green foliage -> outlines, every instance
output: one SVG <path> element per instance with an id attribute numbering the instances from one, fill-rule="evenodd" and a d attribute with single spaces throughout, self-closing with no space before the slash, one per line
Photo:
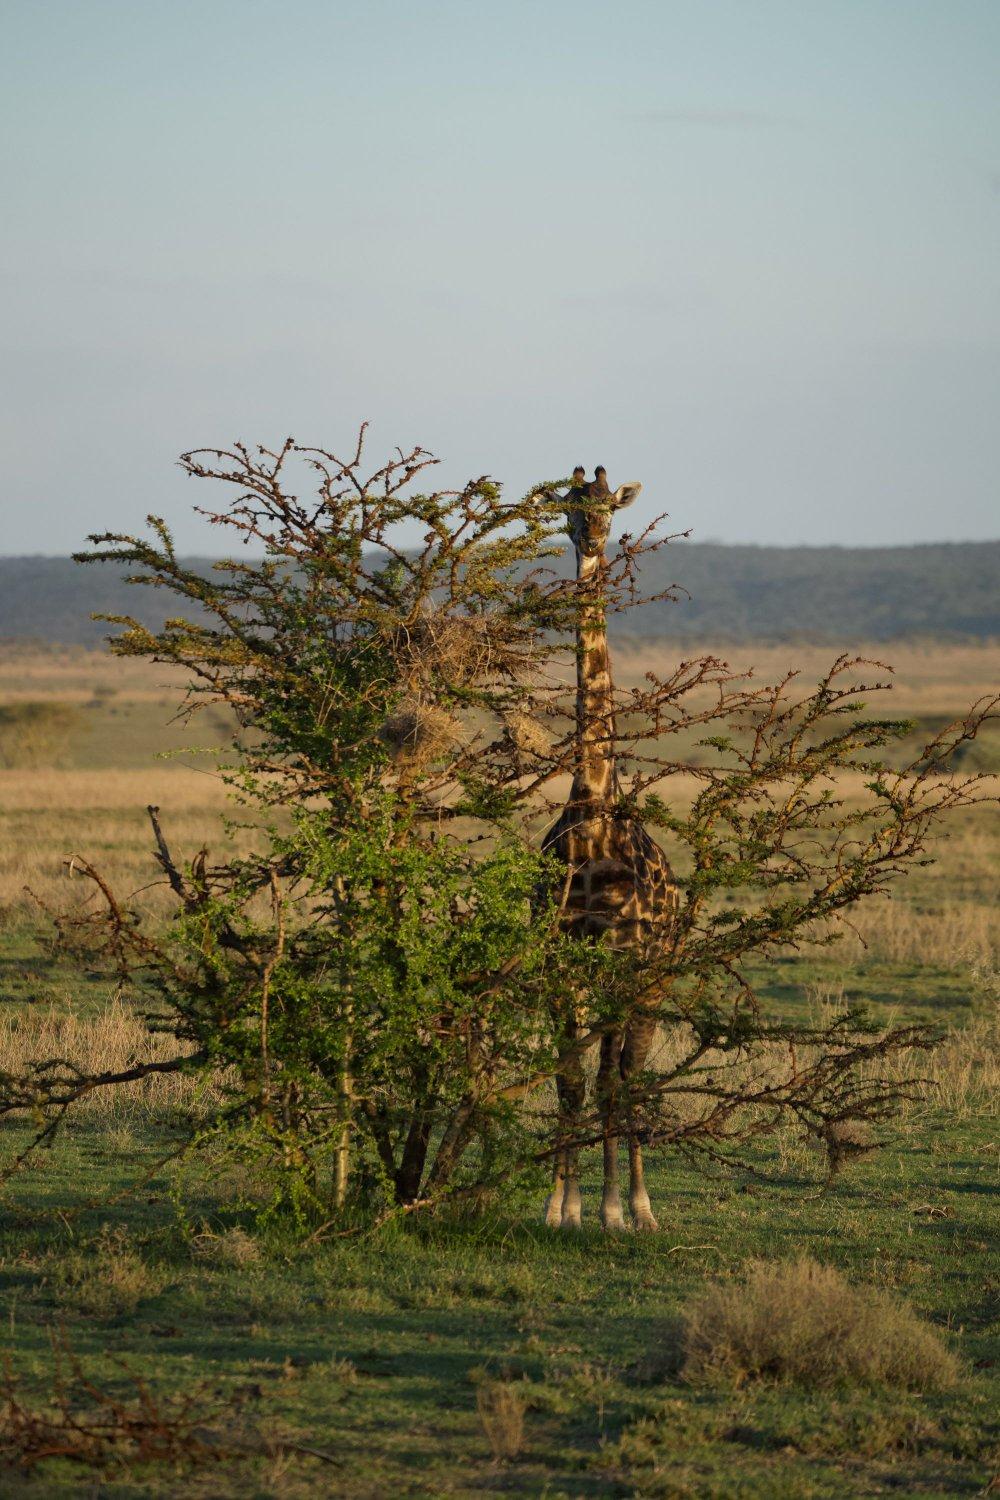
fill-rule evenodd
<path id="1" fill-rule="evenodd" d="M 163 521 L 150 516 L 154 541 L 105 535 L 98 557 L 128 563 L 134 582 L 167 588 L 195 611 L 152 632 L 128 616 L 114 651 L 182 664 L 192 676 L 187 713 L 220 701 L 234 710 L 242 733 L 225 773 L 237 798 L 266 816 L 258 854 L 218 865 L 175 859 L 153 809 L 157 856 L 180 905 L 166 932 L 145 930 L 91 870 L 106 908 L 63 923 L 63 934 L 158 990 L 164 1023 L 185 1048 L 177 1066 L 208 1071 L 221 1082 L 222 1104 L 197 1124 L 199 1142 L 224 1134 L 241 1153 L 268 1156 L 281 1170 L 271 1209 L 291 1204 L 303 1222 L 363 1200 L 367 1212 L 454 1192 L 481 1192 L 544 1155 L 548 1121 L 514 1107 L 532 1073 L 552 1075 L 554 997 L 609 965 L 608 955 L 579 950 L 555 921 L 544 860 L 514 828 L 516 757 L 504 720 L 553 649 L 526 610 L 514 571 L 544 558 L 561 518 L 537 498 L 510 506 L 487 478 L 457 493 L 399 494 L 429 460 L 419 450 L 359 484 L 356 465 L 288 444 L 278 454 L 213 454 L 233 467 L 203 468 L 204 455 L 186 456 L 190 473 L 239 482 L 245 492 L 217 521 L 266 546 L 263 561 L 219 564 L 208 579 L 180 563 Z M 278 477 L 294 455 L 319 476 L 319 504 L 305 507 L 282 490 Z M 414 555 L 396 551 L 392 528 L 404 518 L 426 527 L 426 546 Z M 49 1101 L 61 1108 L 75 1083 L 59 1072 L 46 1074 Z"/>

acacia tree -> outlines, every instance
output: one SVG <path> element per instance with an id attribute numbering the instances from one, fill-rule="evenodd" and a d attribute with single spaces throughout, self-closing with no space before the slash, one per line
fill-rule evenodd
<path id="1" fill-rule="evenodd" d="M 310 1220 L 385 1201 L 408 1207 L 496 1187 L 565 1146 L 546 1085 L 638 1006 L 653 1010 L 670 1040 L 669 1055 L 629 1086 L 646 1142 L 732 1161 L 789 1117 L 821 1136 L 842 1120 L 885 1118 L 908 1086 L 891 1082 L 878 1065 L 892 1050 L 930 1042 L 922 1027 L 874 1028 L 855 1012 L 824 1026 L 790 1026 L 763 1013 L 747 964 L 805 942 L 831 942 L 859 899 L 882 891 L 921 858 L 937 820 L 981 794 L 980 778 L 951 775 L 948 758 L 995 708 L 982 702 L 903 770 L 887 771 L 882 752 L 910 726 L 864 715 L 859 698 L 885 688 L 856 680 L 866 664 L 842 658 L 813 691 L 798 690 L 794 678 L 763 687 L 708 656 L 619 694 L 616 726 L 624 800 L 678 852 L 683 899 L 670 942 L 652 954 L 624 954 L 572 940 L 559 921 L 564 888 L 538 852 L 538 824 L 574 761 L 577 727 L 565 664 L 572 661 L 580 593 L 558 568 L 563 517 L 554 483 L 511 503 L 488 477 L 454 491 L 416 492 L 415 483 L 434 460 L 419 448 L 363 475 L 363 433 L 349 459 L 299 445 L 190 452 L 181 461 L 190 476 L 236 488 L 236 499 L 208 519 L 260 553 L 198 572 L 178 558 L 165 523 L 151 516 L 152 540 L 105 533 L 80 560 L 125 563 L 135 584 L 169 589 L 183 611 L 157 632 L 119 616 L 112 651 L 180 665 L 190 682 L 183 712 L 225 703 L 240 729 L 222 773 L 256 822 L 254 854 L 182 857 L 171 848 L 167 820 L 150 808 L 154 854 L 177 903 L 175 920 L 155 927 L 84 858 L 73 862 L 93 885 L 93 901 L 57 919 L 63 939 L 159 993 L 156 1026 L 177 1038 L 175 1057 L 95 1077 L 62 1060 L 41 1060 L 23 1076 L 0 1078 L 0 1112 L 35 1111 L 38 1143 L 84 1093 L 157 1071 L 199 1072 L 215 1082 L 188 1125 L 196 1140 L 222 1137 L 267 1159 Z M 601 583 L 611 614 L 641 605 L 641 560 L 668 540 L 656 527 L 622 542 Z M 570 992 L 582 1022 L 568 1041 L 557 1022 Z M 862 772 L 864 796 L 848 804 L 840 790 L 845 772 Z M 587 1111 L 574 1124 L 581 1145 L 600 1136 L 600 1122 Z M 421 542 L 402 545 L 399 523 L 419 523 Z M 673 750 L 699 732 L 699 756 Z"/>

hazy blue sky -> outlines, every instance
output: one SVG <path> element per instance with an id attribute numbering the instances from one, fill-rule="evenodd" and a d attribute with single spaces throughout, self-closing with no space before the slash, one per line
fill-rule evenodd
<path id="1" fill-rule="evenodd" d="M 641 478 L 646 512 L 664 508 L 699 537 L 737 541 L 877 543 L 997 536 L 1000 414 L 1000 4 L 995 0 L 341 0 L 0 0 L 2 113 L 3 552 L 69 552 L 94 527 L 135 527 L 148 509 L 165 512 L 189 550 L 217 542 L 187 516 L 196 492 L 171 466 L 183 447 L 295 437 L 346 449 L 361 418 L 372 418 L 374 449 L 421 442 L 444 457 L 443 480 L 489 471 L 519 491 L 534 479 L 603 461 L 613 483 Z"/>

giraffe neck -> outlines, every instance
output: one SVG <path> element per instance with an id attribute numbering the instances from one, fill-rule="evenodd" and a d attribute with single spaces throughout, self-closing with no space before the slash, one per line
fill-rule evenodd
<path id="1" fill-rule="evenodd" d="M 615 758 L 615 725 L 605 606 L 600 592 L 601 578 L 605 565 L 603 556 L 589 557 L 577 552 L 577 579 L 584 589 L 576 630 L 577 656 L 577 754 L 571 801 L 608 805 L 613 802 L 617 789 Z"/>

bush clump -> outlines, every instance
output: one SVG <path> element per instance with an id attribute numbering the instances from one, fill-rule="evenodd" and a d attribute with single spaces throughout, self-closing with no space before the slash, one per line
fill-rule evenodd
<path id="1" fill-rule="evenodd" d="M 146 1263 L 123 1229 L 105 1225 L 96 1239 L 61 1254 L 54 1269 L 52 1280 L 63 1311 L 101 1319 L 112 1319 L 132 1316 L 141 1302 L 157 1295 L 162 1289 L 163 1279 L 159 1271 Z"/>
<path id="2" fill-rule="evenodd" d="M 55 702 L 21 702 L 0 705 L 0 769 L 33 769 L 61 764 L 65 758 L 70 738 L 79 725 L 79 714 L 71 705 Z"/>
<path id="3" fill-rule="evenodd" d="M 516 1458 L 523 1447 L 525 1402 L 524 1396 L 513 1383 L 506 1381 L 486 1381 L 479 1385 L 477 1392 L 477 1409 L 483 1429 L 494 1455 L 499 1460 Z"/>
<path id="4" fill-rule="evenodd" d="M 235 1268 L 242 1269 L 255 1264 L 262 1258 L 260 1244 L 240 1226 L 234 1226 L 217 1233 L 207 1230 L 195 1235 L 192 1244 L 192 1252 L 195 1259 L 220 1268 Z"/>
<path id="5" fill-rule="evenodd" d="M 755 1380 L 791 1381 L 810 1387 L 828 1387 L 840 1384 L 892 1386 L 905 1389 L 942 1389 L 957 1383 L 961 1363 L 935 1330 L 923 1323 L 909 1306 L 877 1288 L 852 1286 L 837 1270 L 804 1257 L 791 1263 L 751 1262 L 738 1284 L 713 1284 L 685 1308 L 683 1376 L 691 1382 L 737 1384 Z"/>

